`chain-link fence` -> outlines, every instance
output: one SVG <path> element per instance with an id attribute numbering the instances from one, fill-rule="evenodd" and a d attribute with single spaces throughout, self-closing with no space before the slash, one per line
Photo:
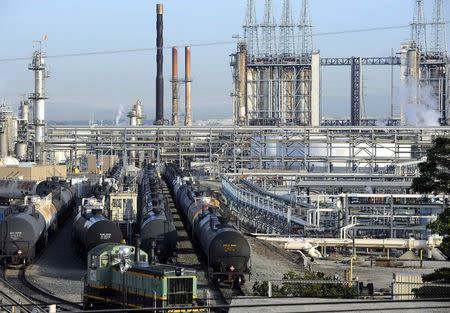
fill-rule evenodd
<path id="1" fill-rule="evenodd" d="M 256 283 L 253 287 L 254 295 L 272 297 L 293 297 L 316 298 L 356 299 L 368 298 L 400 300 L 428 299 L 433 298 L 450 298 L 450 284 L 438 283 L 423 283 L 419 275 L 420 280 L 413 277 L 409 279 L 398 280 L 394 280 L 389 288 L 376 288 L 372 282 L 331 280 L 283 280 L 265 281 L 261 283 Z"/>
<path id="2" fill-rule="evenodd" d="M 450 298 L 450 284 L 438 283 L 412 282 L 392 282 L 392 300 L 402 300 L 423 299 Z"/>

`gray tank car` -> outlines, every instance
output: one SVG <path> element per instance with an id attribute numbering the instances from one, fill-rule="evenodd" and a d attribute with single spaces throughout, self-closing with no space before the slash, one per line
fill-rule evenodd
<path id="1" fill-rule="evenodd" d="M 34 196 L 26 197 L 24 204 L 12 210 L 0 224 L 0 250 L 7 262 L 16 264 L 21 263 L 28 263 L 32 261 L 38 249 L 47 244 L 48 237 L 55 231 L 65 218 L 73 212 L 74 200 L 74 191 L 72 187 L 61 187 L 52 191 L 44 197 Z"/>

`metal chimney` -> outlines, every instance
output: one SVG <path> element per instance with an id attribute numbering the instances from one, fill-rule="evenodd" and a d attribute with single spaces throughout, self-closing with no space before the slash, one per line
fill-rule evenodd
<path id="1" fill-rule="evenodd" d="M 160 125 L 164 124 L 164 89 L 163 66 L 163 4 L 157 4 L 156 7 L 157 19 L 156 23 L 157 37 L 156 41 L 157 49 L 156 61 L 157 63 L 156 90 L 156 112 L 155 125 Z"/>
<path id="2" fill-rule="evenodd" d="M 179 98 L 178 89 L 178 57 L 177 48 L 173 46 L 172 51 L 172 125 L 177 125 L 178 123 Z"/>
<path id="3" fill-rule="evenodd" d="M 190 47 L 186 45 L 185 50 L 185 126 L 191 126 L 192 124 L 192 119 L 191 98 L 191 58 Z"/>

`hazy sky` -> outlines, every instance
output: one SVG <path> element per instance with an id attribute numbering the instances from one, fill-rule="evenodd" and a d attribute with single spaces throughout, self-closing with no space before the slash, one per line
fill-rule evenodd
<path id="1" fill-rule="evenodd" d="M 155 6 L 159 1 L 165 4 L 164 24 L 165 46 L 227 41 L 232 41 L 232 35 L 242 33 L 241 26 L 245 16 L 246 0 L 168 0 L 164 1 L 124 0 L 0 0 L 0 59 L 31 56 L 33 49 L 33 40 L 41 40 L 46 33 L 48 38 L 43 47 L 49 56 L 70 53 L 140 48 L 151 48 L 155 46 Z M 47 119 L 89 119 L 93 113 L 98 119 L 114 119 L 120 106 L 127 112 L 131 104 L 138 99 L 143 99 L 145 112 L 150 120 L 154 118 L 155 50 L 131 53 L 61 58 L 49 58 L 47 62 L 51 77 L 47 82 L 48 99 L 46 109 Z M 412 17 L 412 0 L 310 0 L 312 20 L 315 33 L 352 29 L 402 25 L 408 25 Z M 194 119 L 215 118 L 231 118 L 231 74 L 229 55 L 235 50 L 235 45 L 230 43 L 225 45 L 192 47 L 192 98 Z M 348 34 L 319 36 L 314 38 L 314 46 L 325 57 L 376 56 L 389 56 L 392 48 L 398 50 L 400 43 L 409 38 L 409 28 Z M 322 93 L 323 116 L 344 116 L 349 114 L 350 76 L 349 68 L 323 68 Z M 0 62 L 0 100 L 5 99 L 9 105 L 16 108 L 21 94 L 33 92 L 33 75 L 27 68 L 29 60 Z M 366 111 L 369 116 L 387 116 L 389 111 L 390 67 L 374 67 L 364 69 L 366 101 Z M 165 117 L 170 117 L 170 48 L 164 53 L 165 101 Z M 296 21 L 299 17 L 300 0 L 292 0 Z M 264 0 L 256 0 L 259 21 L 262 17 Z M 277 21 L 280 15 L 281 0 L 274 0 Z M 427 0 L 426 16 L 431 17 L 432 1 Z M 450 0 L 445 0 L 447 20 L 450 14 Z M 184 52 L 180 48 L 179 55 L 182 75 Z M 398 81 L 398 70 L 395 76 Z"/>

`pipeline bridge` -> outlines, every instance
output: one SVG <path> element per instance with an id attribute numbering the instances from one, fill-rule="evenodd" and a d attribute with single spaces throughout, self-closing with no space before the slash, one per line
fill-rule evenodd
<path id="1" fill-rule="evenodd" d="M 423 128 L 401 127 L 319 127 L 231 126 L 197 127 L 171 126 L 139 126 L 135 127 L 119 126 L 47 126 L 45 151 L 49 161 L 56 158 L 57 153 L 64 153 L 74 159 L 85 153 L 118 154 L 124 157 L 130 155 L 130 151 L 136 151 L 141 158 L 149 157 L 159 161 L 176 161 L 182 165 L 186 162 L 199 162 L 208 166 L 211 173 L 237 173 L 250 170 L 287 170 L 327 173 L 373 173 L 380 172 L 389 173 L 394 165 L 419 160 L 424 157 L 434 138 L 442 136 L 450 136 L 450 127 L 433 127 Z"/>

